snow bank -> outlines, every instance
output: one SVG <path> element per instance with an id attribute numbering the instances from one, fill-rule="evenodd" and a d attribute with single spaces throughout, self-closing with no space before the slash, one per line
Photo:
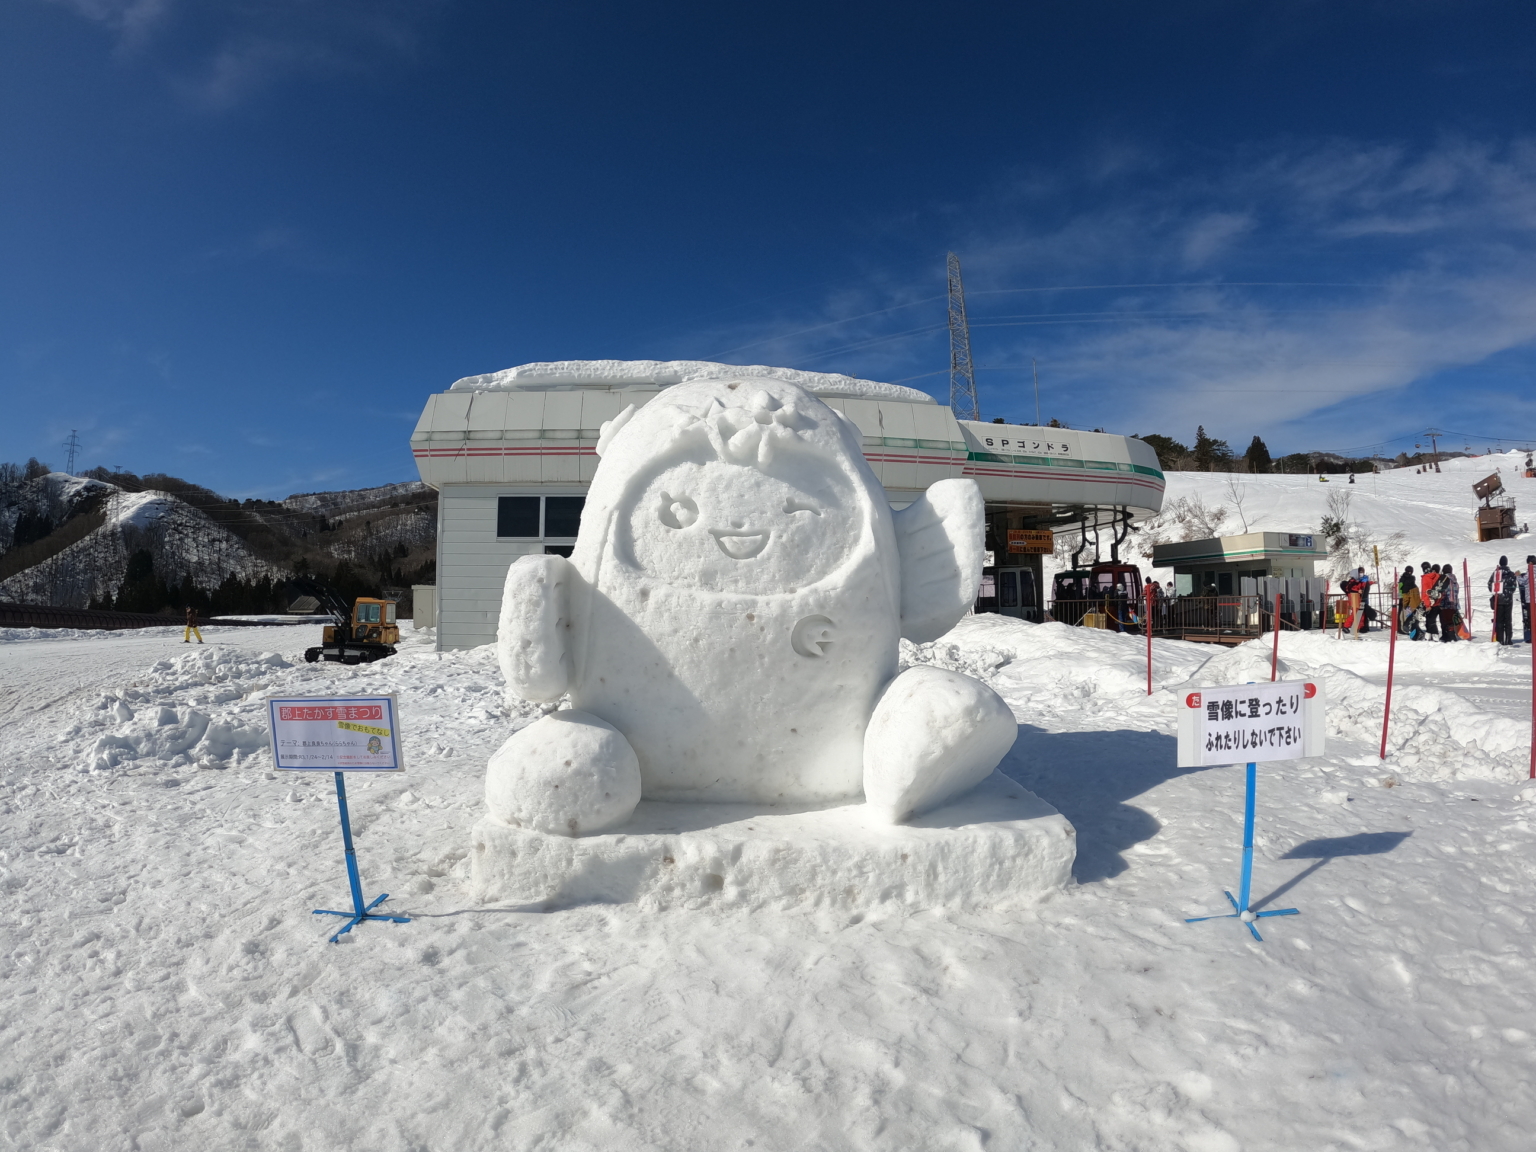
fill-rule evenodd
<path id="1" fill-rule="evenodd" d="M 448 390 L 478 392 L 552 389 L 598 384 L 622 387 L 627 384 L 658 384 L 667 386 L 696 380 L 750 378 L 774 379 L 793 383 L 820 396 L 900 401 L 910 403 L 935 404 L 933 397 L 920 390 L 832 373 L 820 373 L 763 365 L 731 365 L 712 362 L 681 360 L 668 361 L 575 360 L 551 362 L 537 362 L 457 380 Z"/>
<path id="2" fill-rule="evenodd" d="M 1087 728 L 1132 726 L 1173 735 L 1173 701 L 1188 687 L 1269 680 L 1272 639 L 1268 636 L 1233 647 L 1157 639 L 1153 647 L 1153 696 L 1147 697 L 1145 642 L 1142 637 L 1052 623 L 1036 625 L 994 615 L 968 617 L 943 640 L 924 646 L 903 645 L 903 663 L 931 663 L 986 680 L 1006 698 L 1024 724 L 1071 723 Z M 1483 642 L 1450 644 L 1401 642 L 1397 646 L 1397 678 L 1385 771 L 1406 779 L 1514 781 L 1525 777 L 1530 737 L 1529 696 L 1517 699 L 1529 682 L 1529 650 L 1505 649 Z M 1357 642 L 1319 633 L 1283 633 L 1279 676 L 1320 679 L 1327 687 L 1329 739 L 1372 747 L 1379 741 L 1384 708 L 1388 636 L 1374 631 Z M 1477 684 L 1441 687 L 1438 682 L 1480 677 L 1492 683 L 1514 683 L 1512 707 L 1501 710 L 1485 707 Z"/>

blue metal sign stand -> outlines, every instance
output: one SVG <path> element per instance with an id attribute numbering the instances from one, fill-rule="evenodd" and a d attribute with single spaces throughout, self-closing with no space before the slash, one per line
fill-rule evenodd
<path id="1" fill-rule="evenodd" d="M 1258 918 L 1300 914 L 1296 908 L 1269 910 L 1256 913 L 1250 910 L 1251 883 L 1253 860 L 1253 840 L 1255 819 L 1256 763 L 1250 761 L 1246 766 L 1246 785 L 1243 857 L 1239 898 L 1234 898 L 1229 890 L 1224 893 L 1235 910 L 1231 914 L 1186 918 L 1186 924 L 1221 918 L 1238 918 L 1246 925 L 1256 941 L 1264 941 L 1254 924 Z"/>
<path id="2" fill-rule="evenodd" d="M 335 943 L 357 924 L 365 920 L 381 920 L 399 923 L 410 923 L 409 917 L 374 914 L 370 911 L 388 898 L 388 893 L 382 894 L 369 904 L 364 905 L 362 889 L 350 827 L 343 772 L 337 771 L 334 775 L 344 843 L 347 871 L 354 907 L 353 912 L 316 909 L 312 913 L 348 917 L 348 922 L 329 941 Z"/>

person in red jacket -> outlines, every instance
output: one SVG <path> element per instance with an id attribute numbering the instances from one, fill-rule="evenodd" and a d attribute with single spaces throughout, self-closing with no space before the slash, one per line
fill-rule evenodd
<path id="1" fill-rule="evenodd" d="M 1420 580 L 1420 591 L 1421 599 L 1425 606 L 1425 630 L 1427 635 L 1434 636 L 1438 635 L 1437 625 L 1440 614 L 1438 602 L 1433 590 L 1440 578 L 1440 565 L 1432 565 L 1428 562 L 1421 562 L 1422 574 Z"/>

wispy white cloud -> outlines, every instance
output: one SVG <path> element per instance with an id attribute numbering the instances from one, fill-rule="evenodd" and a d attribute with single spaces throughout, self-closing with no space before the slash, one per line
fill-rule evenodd
<path id="1" fill-rule="evenodd" d="M 286 78 L 354 73 L 416 56 L 423 26 L 451 0 L 240 0 L 199 7 L 176 0 L 50 0 L 111 33 L 118 59 L 159 70 L 172 89 L 193 105 L 213 112 L 229 108 Z"/>
<path id="2" fill-rule="evenodd" d="M 303 231 L 288 225 L 271 224 L 247 235 L 232 238 L 205 248 L 197 255 L 201 261 L 211 264 L 273 264 L 308 273 L 332 274 L 344 271 L 349 267 L 344 259 L 327 250 Z"/>
<path id="3" fill-rule="evenodd" d="M 132 51 L 146 44 L 167 18 L 171 9 L 171 0 L 50 0 L 50 2 L 72 10 L 82 17 L 106 28 L 115 34 L 119 51 Z"/>
<path id="4" fill-rule="evenodd" d="M 1442 422 L 1461 401 L 1449 376 L 1483 364 L 1488 375 L 1477 401 L 1483 412 L 1528 412 L 1534 381 L 1509 359 L 1536 361 L 1536 142 L 1452 139 L 1426 148 L 1333 141 L 1245 148 L 1216 167 L 1131 148 L 1087 156 L 1076 169 L 1024 172 L 967 206 L 949 206 L 965 265 L 976 360 L 983 365 L 983 408 L 1023 417 L 1030 359 L 1039 359 L 1050 414 L 1092 425 L 1177 432 L 1201 423 L 1224 431 L 1360 444 L 1389 423 Z M 878 285 L 812 313 L 777 317 L 735 330 L 734 338 L 799 367 L 844 367 L 851 355 L 896 377 L 922 377 L 938 391 L 947 362 L 941 301 L 851 320 L 887 305 L 921 302 L 944 284 L 937 258 L 933 276 L 922 285 Z"/>

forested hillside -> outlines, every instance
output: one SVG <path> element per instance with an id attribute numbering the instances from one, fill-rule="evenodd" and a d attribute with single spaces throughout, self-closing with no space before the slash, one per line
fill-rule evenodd
<path id="1" fill-rule="evenodd" d="M 189 605 L 207 613 L 283 611 L 289 601 L 287 582 L 295 576 L 317 577 L 348 598 L 433 581 L 435 566 L 436 493 L 419 481 L 351 491 L 298 494 L 281 501 L 233 500 L 186 480 L 162 474 L 139 475 L 98 468 L 77 476 L 54 472 L 34 459 L 25 465 L 0 464 L 0 601 L 145 612 L 178 611 Z"/>

